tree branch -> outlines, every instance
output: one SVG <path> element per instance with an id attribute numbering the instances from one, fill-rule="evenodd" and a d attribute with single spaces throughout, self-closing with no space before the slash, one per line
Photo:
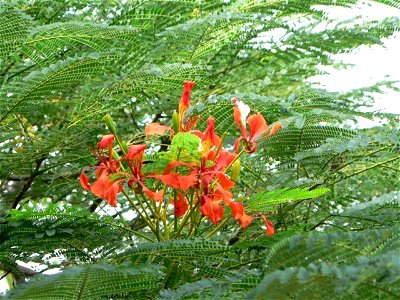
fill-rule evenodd
<path id="1" fill-rule="evenodd" d="M 24 196 L 31 186 L 34 180 L 40 173 L 39 171 L 42 164 L 45 159 L 46 159 L 47 155 L 43 155 L 42 157 L 37 160 L 36 161 L 36 165 L 34 170 L 26 181 L 22 188 L 22 189 L 15 199 L 11 207 L 11 209 L 15 209 Z"/>

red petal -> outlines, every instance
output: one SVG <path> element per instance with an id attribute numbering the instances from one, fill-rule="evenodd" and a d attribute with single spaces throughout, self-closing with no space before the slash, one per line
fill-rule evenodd
<path id="1" fill-rule="evenodd" d="M 89 180 L 88 176 L 86 174 L 82 172 L 80 175 L 80 183 L 83 189 L 90 191 L 90 187 Z"/>
<path id="2" fill-rule="evenodd" d="M 180 185 L 180 189 L 185 190 L 193 186 L 197 183 L 197 178 L 196 174 L 191 174 L 189 175 L 183 175 L 178 176 L 179 183 Z"/>
<path id="3" fill-rule="evenodd" d="M 264 221 L 267 228 L 266 235 L 268 236 L 272 236 L 275 232 L 275 230 L 272 223 L 263 215 L 260 215 Z"/>
<path id="4" fill-rule="evenodd" d="M 230 151 L 221 150 L 216 162 L 214 169 L 214 171 L 222 171 L 231 164 L 234 159 L 235 159 L 237 155 L 234 153 L 228 152 Z"/>
<path id="5" fill-rule="evenodd" d="M 145 128 L 145 134 L 148 135 L 164 135 L 166 131 L 171 130 L 172 130 L 170 127 L 158 124 L 159 123 L 149 123 Z"/>
<path id="6" fill-rule="evenodd" d="M 225 190 L 228 190 L 235 186 L 235 182 L 229 179 L 225 174 L 217 173 L 217 178 L 218 178 L 221 185 Z"/>
<path id="7" fill-rule="evenodd" d="M 204 216 L 206 216 L 210 219 L 213 224 L 217 224 L 223 217 L 224 213 L 224 209 L 220 204 L 219 206 L 219 201 L 214 201 L 209 198 L 210 197 L 204 196 L 204 200 L 205 200 L 204 204 L 200 207 L 200 210 Z"/>
<path id="8" fill-rule="evenodd" d="M 249 117 L 248 117 L 247 121 L 249 125 L 250 129 L 250 133 L 249 140 L 251 142 L 257 141 L 264 133 L 268 131 L 269 128 L 264 118 L 261 114 L 256 114 Z"/>
<path id="9" fill-rule="evenodd" d="M 103 172 L 96 181 L 92 184 L 91 188 L 91 192 L 95 195 L 103 199 L 105 198 L 106 194 L 106 190 L 109 184 L 109 180 L 108 175 L 106 172 Z"/>
<path id="10" fill-rule="evenodd" d="M 101 163 L 97 168 L 95 172 L 95 175 L 96 179 L 99 179 L 103 173 L 104 172 L 107 174 L 105 175 L 109 175 L 109 172 L 107 166 L 103 163 Z"/>
<path id="11" fill-rule="evenodd" d="M 180 175 L 176 173 L 168 173 L 170 174 L 162 175 L 155 175 L 151 176 L 151 177 L 159 179 L 165 184 L 174 188 L 180 188 L 180 183 L 177 177 Z"/>
<path id="12" fill-rule="evenodd" d="M 181 105 L 187 108 L 190 106 L 190 94 L 194 85 L 195 85 L 195 82 L 189 81 L 184 81 L 184 87 L 180 102 L 180 106 Z"/>
<path id="13" fill-rule="evenodd" d="M 206 129 L 202 138 L 203 151 L 205 152 L 205 155 L 209 155 L 208 154 L 212 147 L 217 147 L 221 144 L 221 140 L 220 137 L 215 134 L 215 121 L 213 118 L 209 118 L 208 121 L 208 125 Z"/>
<path id="14" fill-rule="evenodd" d="M 117 203 L 116 201 L 117 195 L 120 190 L 120 185 L 118 181 L 110 181 L 108 174 L 104 171 L 99 178 L 92 184 L 91 188 L 91 192 L 95 195 L 101 198 L 106 200 L 110 205 L 115 207 Z"/>
<path id="15" fill-rule="evenodd" d="M 242 228 L 246 228 L 252 221 L 255 218 L 252 216 L 248 215 L 245 213 L 243 213 L 243 214 L 239 220 L 239 222 Z"/>
<path id="16" fill-rule="evenodd" d="M 190 81 L 185 81 L 184 83 L 184 87 L 183 91 L 179 104 L 178 114 L 179 118 L 179 127 L 180 125 L 179 131 L 182 131 L 183 123 L 183 118 L 187 109 L 189 108 L 190 104 L 190 94 L 195 83 Z"/>
<path id="17" fill-rule="evenodd" d="M 171 170 L 179 166 L 183 166 L 182 165 L 187 167 L 191 169 L 193 169 L 192 165 L 187 163 L 178 161 L 173 161 L 175 162 L 172 162 L 168 165 L 164 171 L 164 174 L 166 174 L 170 173 Z"/>
<path id="18" fill-rule="evenodd" d="M 120 185 L 118 181 L 116 181 L 109 185 L 105 192 L 105 199 L 111 206 L 116 207 L 117 205 L 117 194 L 119 193 L 121 185 Z"/>
<path id="19" fill-rule="evenodd" d="M 146 149 L 146 145 L 142 144 L 143 145 L 131 145 L 129 149 L 127 154 L 126 154 L 125 158 L 129 160 L 133 160 L 142 161 L 144 150 Z"/>
<path id="20" fill-rule="evenodd" d="M 186 200 L 185 196 L 179 193 L 178 194 L 178 200 L 176 201 L 172 201 L 172 203 L 174 206 L 174 213 L 177 218 L 178 218 L 184 215 L 186 212 L 188 208 L 187 200 Z"/>
<path id="21" fill-rule="evenodd" d="M 185 190 L 193 186 L 197 183 L 197 177 L 195 174 L 185 175 L 180 175 L 177 173 L 168 173 L 170 174 L 162 175 L 155 175 L 151 176 L 151 177 L 159 179 L 165 184 L 174 188 Z"/>
<path id="22" fill-rule="evenodd" d="M 236 124 L 242 135 L 246 140 L 247 138 L 247 130 L 245 126 L 246 125 L 242 123 L 241 118 L 241 113 L 239 109 L 235 106 L 234 109 L 234 119 Z"/>
<path id="23" fill-rule="evenodd" d="M 140 182 L 140 183 L 143 188 L 144 193 L 149 197 L 155 201 L 158 202 L 162 201 L 164 197 L 163 196 L 163 190 L 157 191 L 159 192 L 154 192 L 147 188 L 147 186 Z"/>
<path id="24" fill-rule="evenodd" d="M 231 193 L 223 188 L 220 184 L 217 184 L 216 190 L 214 194 L 221 198 L 227 206 L 228 205 L 231 203 L 232 199 L 232 193 Z"/>
<path id="25" fill-rule="evenodd" d="M 104 135 L 101 140 L 97 145 L 99 149 L 105 149 L 109 147 L 109 146 L 113 144 L 114 140 L 114 135 L 112 134 L 108 135 Z"/>
<path id="26" fill-rule="evenodd" d="M 230 201 L 232 202 L 229 205 L 231 209 L 233 218 L 236 220 L 240 220 L 242 217 L 244 213 L 243 203 L 239 202 Z"/>
<path id="27" fill-rule="evenodd" d="M 268 136 L 271 136 L 277 133 L 281 127 L 282 124 L 283 123 L 279 122 L 275 124 L 274 125 L 271 130 Z"/>
<path id="28" fill-rule="evenodd" d="M 234 145 L 234 149 L 235 153 L 239 153 L 240 152 L 239 147 L 241 141 L 246 139 L 243 138 L 245 137 L 239 137 L 235 140 Z"/>

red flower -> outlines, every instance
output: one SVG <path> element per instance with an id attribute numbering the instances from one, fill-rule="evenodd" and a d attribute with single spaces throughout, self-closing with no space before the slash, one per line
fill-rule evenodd
<path id="1" fill-rule="evenodd" d="M 185 114 L 190 105 L 190 96 L 192 89 L 195 84 L 194 82 L 190 81 L 184 81 L 184 88 L 179 104 L 178 112 L 179 128 L 179 132 L 180 132 L 184 131 L 184 127 L 183 120 Z"/>
<path id="2" fill-rule="evenodd" d="M 83 171 L 80 176 L 80 181 L 81 185 L 84 189 L 89 191 L 100 198 L 105 199 L 110 205 L 115 207 L 117 204 L 117 195 L 123 188 L 120 179 L 111 180 L 110 175 L 114 173 L 118 173 L 120 166 L 120 162 L 112 158 L 112 150 L 114 139 L 114 135 L 106 135 L 102 137 L 101 141 L 97 144 L 98 150 L 95 154 L 101 161 L 100 165 L 96 167 L 95 178 L 96 176 L 96 181 L 91 185 L 88 177 Z M 108 149 L 108 158 L 102 152 L 103 149 Z"/>
<path id="3" fill-rule="evenodd" d="M 191 81 L 184 81 L 184 87 L 181 98 L 179 103 L 178 112 L 178 124 L 177 128 L 173 128 L 179 132 L 187 132 L 191 130 L 197 123 L 200 117 L 189 117 L 184 123 L 184 117 L 187 110 L 190 106 L 190 95 L 193 87 L 195 83 Z M 145 135 L 164 135 L 167 131 L 171 131 L 172 135 L 176 133 L 171 127 L 163 125 L 156 123 L 149 123 L 145 128 Z"/>
<path id="4" fill-rule="evenodd" d="M 267 219 L 264 215 L 260 214 L 261 217 L 264 221 L 267 228 L 266 235 L 268 236 L 272 236 L 275 232 L 275 230 L 272 223 Z"/>
<path id="5" fill-rule="evenodd" d="M 111 206 L 116 207 L 117 203 L 116 198 L 117 200 L 117 195 L 122 189 L 121 180 L 110 180 L 110 172 L 105 164 L 101 163 L 97 168 L 96 173 L 95 171 L 96 181 L 91 185 L 90 185 L 88 176 L 84 173 L 81 173 L 80 177 L 80 181 L 81 185 L 84 189 L 89 191 L 100 198 L 105 199 Z"/>
<path id="6" fill-rule="evenodd" d="M 178 194 L 178 200 L 174 201 L 172 201 L 172 203 L 174 206 L 174 213 L 177 218 L 178 218 L 184 215 L 188 209 L 188 204 L 185 196 L 179 193 Z"/>
<path id="7" fill-rule="evenodd" d="M 97 145 L 99 149 L 106 149 L 113 145 L 114 139 L 115 138 L 113 134 L 109 134 L 111 135 L 104 135 L 101 140 Z"/>
<path id="8" fill-rule="evenodd" d="M 242 136 L 236 139 L 234 146 L 235 152 L 239 152 L 239 145 L 241 141 L 245 142 L 244 148 L 246 152 L 251 153 L 255 152 L 257 148 L 256 141 L 260 140 L 263 134 L 267 132 L 269 128 L 264 118 L 261 114 L 257 114 L 247 117 L 250 112 L 250 108 L 242 102 L 234 98 L 232 100 L 234 104 L 234 120 L 242 135 Z M 274 134 L 280 129 L 281 123 L 278 123 L 273 126 L 268 136 L 272 136 Z M 250 129 L 249 134 L 247 131 L 246 124 L 246 120 L 249 125 Z"/>
<path id="9" fill-rule="evenodd" d="M 248 215 L 244 213 L 243 214 L 239 219 L 238 218 L 240 224 L 242 228 L 246 228 L 252 221 L 255 218 L 252 216 Z"/>
<path id="10" fill-rule="evenodd" d="M 148 135 L 164 135 L 168 130 L 173 131 L 170 127 L 156 123 L 151 123 L 145 126 L 145 134 Z"/>
<path id="11" fill-rule="evenodd" d="M 216 224 L 223 218 L 224 214 L 224 208 L 219 203 L 221 202 L 218 200 L 216 201 L 212 199 L 207 196 L 203 196 L 201 205 L 200 210 L 204 216 L 206 216 L 210 219 L 213 224 Z"/>
<path id="12" fill-rule="evenodd" d="M 132 174 L 128 182 L 128 186 L 134 189 L 134 184 L 140 185 L 144 193 L 152 199 L 156 201 L 163 201 L 163 190 L 156 192 L 151 191 L 144 183 L 143 181 L 146 177 L 142 173 L 143 160 L 144 152 L 146 148 L 146 145 L 131 145 L 124 159 L 127 161 L 128 165 L 131 170 Z"/>

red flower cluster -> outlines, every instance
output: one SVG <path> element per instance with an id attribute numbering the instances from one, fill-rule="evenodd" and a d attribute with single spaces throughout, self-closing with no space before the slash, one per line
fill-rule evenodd
<path id="1" fill-rule="evenodd" d="M 80 177 L 80 181 L 83 188 L 104 199 L 112 206 L 116 206 L 118 193 L 123 190 L 123 182 L 127 182 L 128 186 L 136 192 L 143 192 L 150 198 L 158 202 L 164 199 L 164 191 L 169 189 L 165 188 L 155 192 L 148 188 L 145 183 L 146 179 L 160 180 L 165 186 L 176 190 L 177 199 L 172 201 L 175 217 L 182 217 L 190 210 L 198 207 L 202 215 L 210 219 L 213 224 L 218 223 L 224 216 L 224 205 L 230 208 L 233 219 L 237 220 L 244 229 L 256 218 L 245 213 L 243 203 L 234 201 L 231 190 L 236 184 L 225 174 L 238 157 L 239 148 L 241 144 L 245 152 L 253 153 L 257 148 L 256 143 L 269 129 L 262 114 L 257 114 L 247 117 L 250 111 L 248 106 L 234 98 L 234 119 L 242 135 L 235 142 L 235 154 L 222 149 L 222 140 L 215 132 L 215 121 L 212 117 L 208 119 L 208 126 L 204 132 L 192 129 L 198 121 L 198 117 L 189 117 L 185 119 L 185 114 L 190 105 L 190 94 L 195 82 L 186 81 L 180 102 L 177 117 L 177 126 L 170 127 L 156 123 L 152 123 L 146 126 L 145 131 L 146 135 L 163 135 L 169 130 L 173 136 L 180 132 L 185 132 L 198 138 L 198 148 L 192 150 L 199 152 L 198 160 L 187 161 L 178 159 L 169 163 L 162 174 L 151 173 L 143 174 L 143 156 L 147 145 L 131 145 L 125 156 L 119 160 L 113 158 L 112 151 L 114 139 L 114 135 L 105 135 L 98 144 L 98 149 L 96 155 L 101 161 L 100 165 L 92 168 L 96 168 L 95 176 L 97 181 L 90 185 L 88 176 L 83 172 Z M 267 226 L 267 235 L 275 234 L 272 223 L 264 216 L 259 214 Z M 280 128 L 280 122 L 271 129 L 269 136 L 273 135 Z M 246 127 L 246 118 L 250 128 L 249 134 Z M 108 156 L 104 155 L 104 150 L 108 150 Z M 129 167 L 129 172 L 125 171 Z"/>
<path id="2" fill-rule="evenodd" d="M 112 158 L 112 150 L 114 139 L 114 135 L 105 135 L 98 144 L 98 151 L 96 155 L 101 161 L 100 166 L 90 168 L 96 168 L 95 176 L 97 180 L 92 184 L 89 183 L 89 178 L 83 171 L 80 176 L 80 182 L 83 188 L 91 192 L 98 197 L 106 200 L 111 206 L 116 207 L 117 203 L 117 194 L 123 190 L 123 182 L 127 181 L 130 188 L 134 189 L 136 183 L 140 187 L 145 194 L 155 201 L 161 201 L 163 198 L 163 191 L 153 192 L 145 185 L 143 181 L 146 177 L 142 174 L 143 155 L 147 145 L 131 145 L 125 157 L 123 158 L 127 163 L 131 173 L 121 172 L 122 161 Z M 101 151 L 104 149 L 108 149 L 108 158 Z"/>
<path id="3" fill-rule="evenodd" d="M 256 141 L 260 140 L 265 133 L 269 131 L 269 127 L 266 122 L 264 118 L 261 114 L 255 114 L 247 117 L 250 112 L 250 108 L 245 104 L 237 99 L 238 98 L 233 98 L 232 101 L 234 104 L 234 120 L 242 135 L 242 136 L 236 139 L 234 146 L 235 152 L 239 152 L 239 145 L 242 141 L 245 152 L 252 153 L 256 152 L 257 146 Z M 279 130 L 281 126 L 281 122 L 277 122 L 272 128 L 269 133 L 266 137 L 272 136 Z M 250 128 L 250 133 L 247 132 L 246 123 L 246 118 Z"/>
<path id="4" fill-rule="evenodd" d="M 121 165 L 119 161 L 112 158 L 112 150 L 114 139 L 114 135 L 105 135 L 97 145 L 98 149 L 96 153 L 95 153 L 101 162 L 99 166 L 95 167 L 96 169 L 95 175 L 96 181 L 92 184 L 89 183 L 89 179 L 87 175 L 83 172 L 81 173 L 80 178 L 80 183 L 84 189 L 90 191 L 95 195 L 101 198 L 106 200 L 110 205 L 115 207 L 117 204 L 116 198 L 118 193 L 123 189 L 120 178 L 113 180 L 110 178 L 111 174 L 118 173 L 120 169 Z M 108 150 L 108 158 L 102 152 L 103 148 Z"/>

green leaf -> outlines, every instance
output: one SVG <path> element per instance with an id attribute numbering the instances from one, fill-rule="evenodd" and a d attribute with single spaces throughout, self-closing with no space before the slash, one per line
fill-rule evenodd
<path id="1" fill-rule="evenodd" d="M 301 188 L 291 189 L 285 188 L 268 192 L 264 192 L 258 193 L 252 197 L 247 201 L 247 207 L 258 211 L 263 212 L 274 210 L 277 205 L 290 202 L 316 198 L 325 194 L 331 190 L 328 188 L 320 188 L 312 190 L 311 191 L 306 188 Z"/>
<path id="2" fill-rule="evenodd" d="M 186 133 L 178 132 L 172 140 L 170 150 L 171 159 L 180 161 L 189 162 L 198 160 L 199 156 L 199 151 L 201 144 L 200 138 L 191 133 Z"/>

